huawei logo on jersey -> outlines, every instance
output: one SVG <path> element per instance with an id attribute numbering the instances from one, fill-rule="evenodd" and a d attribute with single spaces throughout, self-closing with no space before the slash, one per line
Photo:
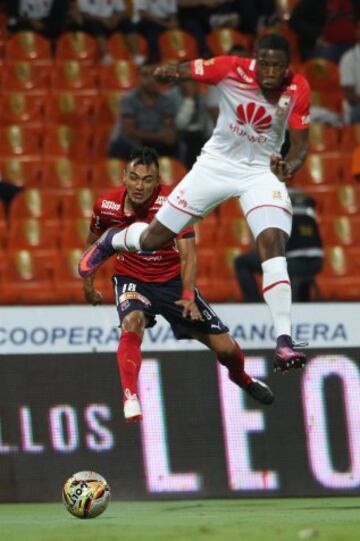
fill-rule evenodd
<path id="1" fill-rule="evenodd" d="M 272 119 L 271 115 L 267 113 L 265 107 L 261 105 L 257 106 L 253 101 L 247 105 L 240 104 L 237 108 L 238 119 L 237 122 L 243 125 L 251 125 L 256 132 L 261 133 L 268 130 L 270 128 Z"/>

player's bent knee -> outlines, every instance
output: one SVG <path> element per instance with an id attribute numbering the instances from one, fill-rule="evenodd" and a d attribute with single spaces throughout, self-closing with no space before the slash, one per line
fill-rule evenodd
<path id="1" fill-rule="evenodd" d="M 135 310 L 125 316 L 122 322 L 121 327 L 122 332 L 133 332 L 141 335 L 144 330 L 146 322 L 144 313 L 139 310 Z"/>

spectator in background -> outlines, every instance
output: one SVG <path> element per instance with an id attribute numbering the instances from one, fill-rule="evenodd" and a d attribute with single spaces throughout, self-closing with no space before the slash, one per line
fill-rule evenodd
<path id="1" fill-rule="evenodd" d="M 150 53 L 149 60 L 156 63 L 160 58 L 158 42 L 161 32 L 168 30 L 173 29 L 178 27 L 177 12 L 177 4 L 176 0 L 134 0 L 134 20 L 137 24 L 137 28 L 140 33 L 144 35 L 149 45 Z"/>
<path id="2" fill-rule="evenodd" d="M 318 0 L 315 2 L 312 0 L 300 0 L 294 9 L 289 20 L 289 25 L 298 35 L 300 52 L 302 56 L 303 60 L 313 57 L 321 57 L 336 62 L 338 62 L 342 54 L 355 43 L 356 37 L 356 21 L 359 17 L 360 13 L 360 0 Z"/>
<path id="3" fill-rule="evenodd" d="M 323 263 L 323 254 L 322 243 L 315 213 L 315 201 L 301 190 L 288 188 L 293 206 L 293 221 L 292 232 L 286 248 L 287 265 L 292 288 L 292 298 L 294 302 L 307 302 L 311 300 L 311 289 L 314 284 L 314 277 L 321 271 Z M 255 275 L 262 275 L 261 263 L 256 251 L 253 250 L 247 253 L 240 255 L 234 260 L 234 268 L 245 302 L 263 302 L 260 294 Z"/>
<path id="4" fill-rule="evenodd" d="M 68 0 L 5 0 L 5 9 L 8 19 L 8 29 L 10 32 L 25 31 L 32 31 L 37 32 L 52 40 L 56 39 L 64 29 L 64 24 L 68 7 Z"/>
<path id="5" fill-rule="evenodd" d="M 178 157 L 178 145 L 175 125 L 176 107 L 173 100 L 159 91 L 158 86 L 153 77 L 154 66 L 149 60 L 139 70 L 139 86 L 125 94 L 122 98 L 120 115 L 113 132 L 109 148 L 109 155 L 116 158 L 127 159 L 131 153 L 145 145 L 151 145 L 161 155 Z"/>
<path id="6" fill-rule="evenodd" d="M 360 122 L 360 22 L 357 23 L 357 41 L 356 45 L 346 52 L 341 58 L 339 66 L 340 76 L 340 83 L 344 96 L 345 121 L 352 123 Z"/>
<path id="7" fill-rule="evenodd" d="M 170 90 L 168 94 L 175 102 L 177 113 L 175 119 L 175 124 L 178 131 L 180 147 L 180 158 L 189 170 L 200 153 L 202 147 L 212 132 L 213 124 L 207 104 L 206 95 L 200 93 L 198 83 L 193 80 L 189 80 L 181 82 Z"/>
<path id="8" fill-rule="evenodd" d="M 104 62 L 112 60 L 107 51 L 107 40 L 110 35 L 115 32 L 119 32 L 123 33 L 126 42 L 136 64 L 142 64 L 146 59 L 141 55 L 137 44 L 134 26 L 127 12 L 126 5 L 124 0 L 70 0 L 70 8 L 68 14 L 68 28 L 73 31 L 83 31 L 93 35 L 97 38 Z"/>
<path id="9" fill-rule="evenodd" d="M 232 28 L 247 33 L 256 34 L 258 29 L 258 25 L 261 18 L 267 18 L 274 14 L 276 10 L 276 4 L 274 0 L 209 0 L 205 2 L 209 9 L 209 17 L 210 25 L 213 29 L 220 28 Z"/>

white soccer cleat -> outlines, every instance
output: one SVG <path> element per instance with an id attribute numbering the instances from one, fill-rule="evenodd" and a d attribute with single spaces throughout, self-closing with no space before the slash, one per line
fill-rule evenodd
<path id="1" fill-rule="evenodd" d="M 125 389 L 124 396 L 125 396 L 124 405 L 124 415 L 126 423 L 137 422 L 142 420 L 142 415 L 141 406 L 138 398 L 136 394 L 131 394 L 130 389 Z"/>

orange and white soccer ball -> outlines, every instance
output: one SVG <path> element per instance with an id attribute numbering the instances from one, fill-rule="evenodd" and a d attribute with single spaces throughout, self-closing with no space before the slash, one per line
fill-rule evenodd
<path id="1" fill-rule="evenodd" d="M 81 471 L 73 475 L 66 481 L 64 485 L 62 498 L 66 508 L 72 515 L 83 519 L 96 517 L 103 513 L 108 505 L 111 497 L 111 491 L 106 479 L 94 471 Z"/>

